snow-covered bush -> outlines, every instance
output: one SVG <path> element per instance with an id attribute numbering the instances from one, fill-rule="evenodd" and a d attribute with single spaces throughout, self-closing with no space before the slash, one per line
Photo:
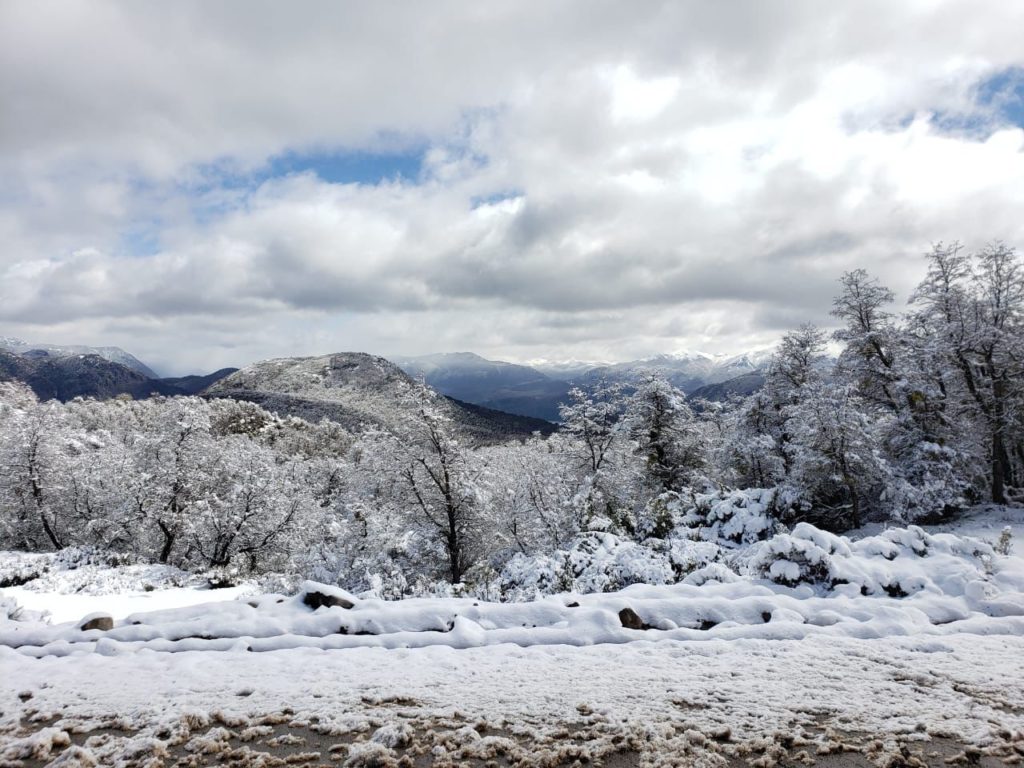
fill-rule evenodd
<path id="1" fill-rule="evenodd" d="M 807 523 L 800 523 L 789 533 L 778 534 L 769 540 L 756 546 L 749 561 L 749 569 L 754 574 L 786 586 L 802 584 L 831 587 L 834 579 L 833 556 L 849 555 L 850 549 L 845 540 L 833 534 L 818 529 Z"/>
<path id="2" fill-rule="evenodd" d="M 878 535 L 852 541 L 801 522 L 788 534 L 781 534 L 753 547 L 746 559 L 746 569 L 750 575 L 790 587 L 806 585 L 851 596 L 884 596 L 900 598 L 920 592 L 977 597 L 985 592 L 984 584 L 989 580 L 995 553 L 992 546 L 979 540 L 947 534 L 930 535 L 917 526 L 887 529 Z"/>
<path id="3" fill-rule="evenodd" d="M 574 591 L 586 593 L 614 591 L 636 583 L 661 584 L 672 583 L 677 580 L 669 548 L 662 542 L 658 550 L 609 533 L 587 532 L 576 537 L 568 549 L 545 555 L 527 556 L 518 553 L 507 562 L 499 576 L 499 589 L 506 599 L 529 599 L 536 595 L 567 591 Z"/>
<path id="4" fill-rule="evenodd" d="M 0 622 L 9 620 L 11 621 L 18 620 L 21 615 L 21 609 L 15 599 L 0 592 Z"/>
<path id="5" fill-rule="evenodd" d="M 0 552 L 0 588 L 21 586 L 39 578 L 49 570 L 49 558 L 41 554 Z"/>
<path id="6" fill-rule="evenodd" d="M 694 494 L 692 506 L 683 519 L 684 524 L 698 528 L 700 537 L 706 540 L 748 544 L 768 538 L 775 530 L 777 518 L 776 509 L 777 490 L 773 489 L 748 489 Z"/>
<path id="7" fill-rule="evenodd" d="M 48 619 L 49 614 L 46 612 L 29 610 L 19 605 L 17 601 L 13 596 L 7 595 L 0 591 L 0 623 L 8 621 L 40 622 Z"/>
<path id="8" fill-rule="evenodd" d="M 132 553 L 115 552 L 98 548 L 92 545 L 84 546 L 71 546 L 54 553 L 51 566 L 56 570 L 72 570 L 85 566 L 97 566 L 110 568 L 138 563 L 138 557 Z"/>

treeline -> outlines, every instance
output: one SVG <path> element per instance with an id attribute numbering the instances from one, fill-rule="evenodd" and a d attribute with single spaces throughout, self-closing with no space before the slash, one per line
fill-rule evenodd
<path id="1" fill-rule="evenodd" d="M 355 588 L 402 594 L 421 591 L 438 579 L 456 583 L 488 578 L 516 555 L 535 557 L 561 552 L 587 532 L 607 532 L 632 542 L 664 542 L 709 511 L 708 498 L 757 499 L 758 532 L 803 521 L 840 532 L 872 519 L 908 521 L 946 517 L 980 501 L 1019 502 L 1024 472 L 1024 274 L 1014 250 L 996 243 L 971 256 L 955 244 L 933 248 L 926 273 L 904 313 L 893 312 L 893 293 L 860 269 L 843 276 L 833 312 L 843 326 L 834 336 L 839 356 L 829 355 L 827 335 L 809 325 L 785 335 L 769 365 L 764 389 L 745 399 L 693 408 L 684 395 L 653 373 L 629 386 L 573 390 L 558 434 L 495 446 L 472 446 L 456 432 L 434 392 L 413 386 L 374 427 L 355 435 L 330 422 L 315 424 L 276 416 L 250 403 L 192 398 L 38 403 L 24 386 L 0 384 L 0 548 L 45 550 L 88 545 L 196 570 L 223 569 L 315 575 Z"/>

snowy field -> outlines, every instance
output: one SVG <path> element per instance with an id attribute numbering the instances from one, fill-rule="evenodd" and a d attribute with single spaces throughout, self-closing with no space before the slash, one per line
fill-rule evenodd
<path id="1" fill-rule="evenodd" d="M 637 585 L 612 593 L 555 595 L 517 603 L 490 603 L 469 598 L 424 598 L 390 602 L 308 582 L 294 595 L 257 594 L 252 585 L 226 590 L 202 589 L 181 572 L 154 566 L 82 567 L 42 575 L 0 592 L 12 619 L 0 622 L 0 766 L 403 765 L 766 765 L 783 764 L 881 765 L 1018 764 L 1024 759 L 1024 577 L 1019 510 L 991 509 L 974 514 L 956 528 L 863 530 L 859 539 L 839 538 L 805 525 L 747 549 L 733 571 L 709 566 L 672 585 Z M 5 555 L 6 572 L 32 576 L 34 556 Z M 1011 555 L 993 548 L 1009 524 Z"/>

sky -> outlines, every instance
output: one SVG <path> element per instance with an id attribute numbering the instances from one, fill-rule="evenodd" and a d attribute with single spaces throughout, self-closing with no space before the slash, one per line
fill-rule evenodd
<path id="1" fill-rule="evenodd" d="M 0 334 L 39 342 L 120 345 L 168 376 L 276 357 L 360 350 L 388 356 L 464 350 L 506 360 L 622 360 L 687 350 L 729 353 L 764 347 L 803 321 L 828 326 L 831 300 L 843 271 L 863 267 L 896 291 L 900 307 L 924 271 L 923 255 L 935 242 L 957 240 L 974 250 L 995 239 L 1024 249 L 1024 2 L 986 1 L 729 2 L 352 2 L 0 0 Z"/>

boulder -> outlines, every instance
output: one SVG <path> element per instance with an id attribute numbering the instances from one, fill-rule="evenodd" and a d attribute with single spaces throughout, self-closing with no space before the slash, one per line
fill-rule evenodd
<path id="1" fill-rule="evenodd" d="M 618 614 L 620 622 L 624 628 L 639 630 L 646 630 L 650 628 L 632 608 L 625 607 Z"/>
<path id="2" fill-rule="evenodd" d="M 114 625 L 112 617 L 106 614 L 98 613 L 85 616 L 78 627 L 83 631 L 95 630 L 106 631 L 112 630 Z"/>
<path id="3" fill-rule="evenodd" d="M 315 610 L 321 607 L 340 607 L 344 609 L 352 609 L 355 604 L 355 598 L 344 590 L 326 585 L 313 582 L 305 582 L 302 586 L 301 602 L 308 607 Z"/>

